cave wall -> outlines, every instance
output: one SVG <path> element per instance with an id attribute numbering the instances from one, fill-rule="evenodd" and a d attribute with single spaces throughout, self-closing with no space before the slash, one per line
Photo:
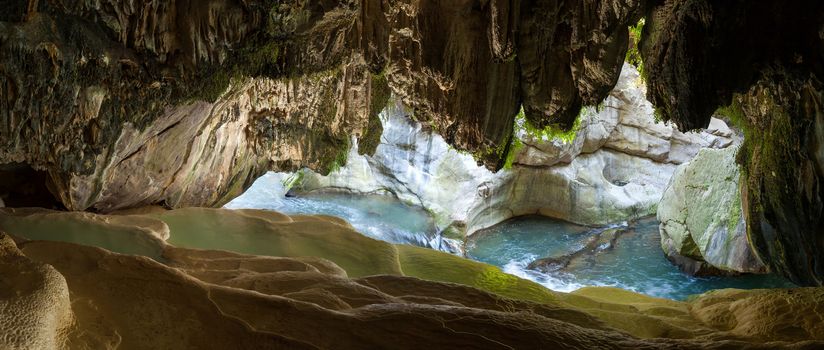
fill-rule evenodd
<path id="1" fill-rule="evenodd" d="M 824 285 L 824 161 L 821 105 L 824 101 L 821 82 L 824 75 L 824 3 L 817 1 L 746 1 L 669 0 L 651 3 L 646 12 L 647 23 L 641 47 L 649 87 L 648 98 L 655 104 L 662 119 L 672 121 L 685 131 L 706 126 L 716 109 L 745 131 L 745 142 L 737 156 L 737 162 L 742 165 L 743 205 L 748 214 L 748 235 L 760 258 L 773 270 L 802 285 Z"/>
<path id="2" fill-rule="evenodd" d="M 385 105 L 391 90 L 415 110 L 414 117 L 445 135 L 449 144 L 471 153 L 490 168 L 500 167 L 512 135 L 513 118 L 523 103 L 529 121 L 536 126 L 570 127 L 583 105 L 594 105 L 603 100 L 616 82 L 627 47 L 627 25 L 641 17 L 642 0 L 496 1 L 328 0 L 164 0 L 97 1 L 7 0 L 0 27 L 0 164 L 24 164 L 48 174 L 48 186 L 68 209 L 106 211 L 158 203 L 171 207 L 220 205 L 238 194 L 265 170 L 291 170 L 307 166 L 325 173 L 346 162 L 346 152 L 353 137 L 368 145 L 378 139 L 377 114 Z"/>
<path id="3" fill-rule="evenodd" d="M 301 1 L 285 3 L 268 1 L 137 1 L 82 2 L 66 1 L 18 1 L 0 25 L 0 163 L 25 164 L 49 174 L 48 182 L 56 197 L 69 209 L 106 211 L 157 203 L 173 206 L 220 206 L 250 185 L 254 179 L 268 169 L 291 170 L 305 165 L 327 172 L 348 148 L 350 136 L 360 134 L 368 123 L 373 80 L 364 57 L 346 44 L 356 28 L 356 3 L 348 2 Z"/>
<path id="4" fill-rule="evenodd" d="M 748 231 L 762 259 L 774 269 L 803 284 L 822 284 L 824 273 L 822 137 L 820 81 L 824 71 L 824 4 L 819 1 L 597 0 L 293 0 L 140 0 L 120 1 L 6 0 L 0 18 L 0 165 L 30 167 L 33 181 L 42 182 L 67 209 L 107 211 L 158 203 L 172 207 L 221 205 L 247 188 L 265 170 L 292 170 L 305 166 L 325 172 L 346 163 L 346 151 L 354 138 L 372 146 L 379 137 L 377 117 L 391 91 L 413 109 L 413 117 L 439 132 L 455 148 L 470 152 L 488 168 L 499 168 L 509 150 L 514 116 L 522 105 L 531 125 L 570 128 L 583 106 L 599 104 L 616 83 L 628 44 L 627 27 L 643 16 L 647 19 L 641 46 L 649 98 L 656 106 L 658 115 L 685 130 L 705 127 L 718 107 L 738 103 L 736 118 L 749 137 L 738 159 L 745 166 Z"/>

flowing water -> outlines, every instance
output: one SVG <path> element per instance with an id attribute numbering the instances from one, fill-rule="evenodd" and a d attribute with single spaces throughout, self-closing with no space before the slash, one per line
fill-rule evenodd
<path id="1" fill-rule="evenodd" d="M 602 230 L 580 226 L 549 218 L 534 216 L 515 218 L 473 235 L 466 248 L 468 258 L 498 266 L 508 273 L 537 282 L 553 290 L 570 291 L 586 286 L 614 286 L 653 296 L 674 299 L 683 299 L 690 295 L 721 288 L 739 288 L 744 289 L 794 287 L 790 283 L 776 276 L 767 275 L 697 278 L 682 273 L 665 258 L 661 250 L 657 221 L 653 219 L 641 220 L 633 224 L 627 232 L 620 236 L 613 248 L 577 259 L 564 270 L 543 274 L 526 268 L 529 263 L 538 258 L 562 255 L 581 248 L 588 238 Z M 389 196 L 338 194 L 322 194 L 299 198 L 287 198 L 283 186 L 285 175 L 270 173 L 261 178 L 242 196 L 228 204 L 227 208 L 247 208 L 270 209 L 289 214 L 322 214 L 338 216 L 347 220 L 358 230 L 368 236 L 394 243 L 403 243 L 435 248 L 443 248 L 432 221 L 425 211 L 418 207 L 405 204 Z"/>
<path id="2" fill-rule="evenodd" d="M 679 300 L 691 295 L 722 288 L 781 288 L 795 286 L 779 277 L 771 275 L 752 275 L 733 277 L 696 278 L 684 274 L 666 260 L 661 250 L 657 220 L 645 219 L 632 224 L 620 223 L 614 227 L 629 227 L 609 250 L 603 245 L 592 254 L 585 254 L 575 259 L 564 269 L 544 274 L 526 268 L 529 263 L 539 258 L 560 256 L 581 249 L 590 238 L 605 229 L 584 227 L 544 217 L 531 216 L 515 218 L 475 234 L 467 241 L 466 252 L 469 258 L 497 266 L 508 273 L 537 282 L 553 290 L 570 291 L 586 286 L 614 286 L 653 296 Z M 367 195 L 325 194 L 300 198 L 287 198 L 282 183 L 285 175 L 270 173 L 257 181 L 245 194 L 228 204 L 226 208 L 246 208 L 269 209 L 289 214 L 322 214 L 338 216 L 347 220 L 359 231 L 370 237 L 394 243 L 409 244 L 450 251 L 437 234 L 433 221 L 424 209 L 402 203 L 390 196 Z M 158 258 L 162 244 L 129 225 L 101 225 L 90 219 L 83 226 L 61 216 L 48 220 L 33 221 L 24 218 L 0 220 L 0 228 L 30 239 L 59 240 L 98 246 L 125 254 L 137 254 Z M 231 238 L 233 242 L 245 247 L 264 247 L 271 243 L 270 235 L 263 235 Z M 219 245 L 201 247 L 203 241 L 193 245 L 202 248 L 233 249 L 216 239 L 208 239 L 206 243 Z M 170 243 L 176 244 L 175 240 L 174 233 Z"/>
<path id="3" fill-rule="evenodd" d="M 248 208 L 273 210 L 287 214 L 320 214 L 340 217 L 345 219 L 358 231 L 370 237 L 394 243 L 407 244 L 450 251 L 437 234 L 434 222 L 427 212 L 420 207 L 406 204 L 390 196 L 380 195 L 357 195 L 341 193 L 327 193 L 297 197 L 287 197 L 283 182 L 287 181 L 285 174 L 268 173 L 259 179 L 241 196 L 226 205 L 226 208 L 235 209 Z"/>
<path id="4" fill-rule="evenodd" d="M 614 286 L 653 296 L 681 300 L 690 295 L 722 288 L 738 288 L 742 289 L 795 287 L 790 282 L 773 275 L 748 275 L 732 277 L 716 277 L 698 278 L 689 276 L 681 272 L 665 258 L 661 249 L 657 220 L 645 219 L 632 224 L 627 232 L 619 237 L 613 249 L 600 251 L 576 260 L 565 269 L 550 273 L 542 273 L 525 268 L 529 263 L 538 258 L 560 255 L 580 248 L 585 240 L 598 230 L 587 228 L 544 217 L 531 216 L 515 218 L 483 231 L 476 233 L 467 245 L 467 254 L 470 258 L 501 267 L 506 272 L 538 282 L 553 290 L 570 291 L 586 286 Z"/>

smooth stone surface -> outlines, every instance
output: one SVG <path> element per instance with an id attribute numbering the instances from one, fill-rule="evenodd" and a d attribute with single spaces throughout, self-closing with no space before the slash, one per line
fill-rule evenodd
<path id="1" fill-rule="evenodd" d="M 478 165 L 472 157 L 454 150 L 440 136 L 408 118 L 414 114 L 399 103 L 391 104 L 380 116 L 384 131 L 374 156 L 360 156 L 356 145 L 350 150 L 347 166 L 324 177 L 307 170 L 291 191 L 296 194 L 343 190 L 358 193 L 389 193 L 404 201 L 425 207 L 433 214 L 438 227 L 451 237 L 462 237 L 515 216 L 538 213 L 585 225 L 601 225 L 654 214 L 662 194 L 677 165 L 691 158 L 703 147 L 723 148 L 733 144 L 733 133 L 719 119 L 709 131 L 697 133 L 682 133 L 673 126 L 654 122 L 653 107 L 644 99 L 646 89 L 634 67 L 625 65 L 617 85 L 600 109 L 585 108 L 581 116 L 581 127 L 572 141 L 568 143 L 529 133 L 523 126 L 516 128 L 516 134 L 523 146 L 514 154 L 512 167 L 493 173 Z"/>
<path id="2" fill-rule="evenodd" d="M 46 334 L 57 334 L 54 348 L 224 348 L 355 349 L 367 347 L 408 349 L 429 348 L 486 348 L 653 349 L 717 347 L 767 349 L 804 346 L 811 348 L 824 345 L 820 328 L 821 289 L 796 289 L 785 291 L 727 291 L 706 295 L 688 303 L 647 297 L 613 288 L 588 288 L 569 294 L 551 292 L 532 283 L 500 273 L 496 268 L 427 249 L 385 244 L 386 249 L 355 250 L 340 244 L 359 235 L 337 219 L 325 217 L 291 217 L 271 212 L 189 209 L 170 212 L 165 218 L 173 236 L 186 230 L 199 231 L 211 224 L 221 224 L 212 229 L 238 239 L 247 233 L 272 235 L 272 244 L 282 246 L 286 253 L 305 254 L 314 250 L 315 257 L 272 257 L 165 246 L 165 264 L 141 256 L 123 255 L 96 248 L 55 241 L 34 241 L 19 243 L 19 249 L 3 240 L 3 263 L 9 255 L 43 266 L 51 265 L 67 282 L 74 321 L 46 324 Z M 353 272 L 370 270 L 376 258 L 389 252 L 407 276 L 398 273 L 352 278 Z M 344 269 L 319 254 L 345 263 L 344 255 L 369 266 L 350 266 Z M 292 241 L 308 233 L 299 227 L 312 227 L 320 231 L 302 241 Z M 0 309 L 0 316 L 17 315 L 21 309 Z M 0 328 L 0 340 L 8 335 L 7 328 Z M 63 315 L 62 311 L 48 310 L 49 316 Z M 413 277 L 443 279 L 438 282 Z"/>
<path id="3" fill-rule="evenodd" d="M 766 273 L 766 268 L 755 254 L 748 241 L 745 212 L 743 212 L 739 184 L 740 172 L 734 158 L 738 150 L 737 146 L 721 150 L 704 149 L 691 161 L 679 167 L 672 180 L 659 205 L 657 215 L 660 222 L 661 244 L 664 251 L 676 262 L 682 261 L 681 257 L 694 260 L 700 265 L 704 263 L 724 271 L 755 273 Z M 683 263 L 694 273 L 702 273 L 702 267 Z"/>

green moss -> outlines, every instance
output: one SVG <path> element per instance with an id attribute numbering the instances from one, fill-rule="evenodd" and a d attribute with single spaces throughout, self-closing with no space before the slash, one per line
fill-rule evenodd
<path id="1" fill-rule="evenodd" d="M 581 124 L 583 113 L 585 113 L 587 107 L 582 107 L 573 125 L 573 127 L 568 130 L 564 130 L 556 125 L 550 125 L 542 129 L 533 126 L 526 118 L 523 108 L 516 117 L 515 122 L 515 133 L 518 134 L 522 132 L 531 138 L 549 141 L 560 141 L 566 144 L 571 143 L 575 138 L 577 134 L 577 131 L 581 129 Z"/>
<path id="2" fill-rule="evenodd" d="M 645 19 L 641 18 L 637 24 L 629 27 L 629 47 L 625 58 L 625 62 L 629 63 L 637 68 L 641 76 L 642 80 L 646 80 L 644 69 L 644 65 L 642 57 L 640 53 L 639 46 L 642 36 Z"/>
<path id="3" fill-rule="evenodd" d="M 536 283 L 507 274 L 494 266 L 473 261 L 430 249 L 405 245 L 395 245 L 398 251 L 399 261 L 404 275 L 428 280 L 464 284 L 514 299 L 527 300 L 542 303 L 557 303 L 556 294 Z"/>
<path id="4" fill-rule="evenodd" d="M 303 170 L 298 170 L 281 181 L 284 188 L 284 190 L 288 192 L 291 189 L 296 186 L 300 186 L 303 182 L 305 175 Z"/>
<path id="5" fill-rule="evenodd" d="M 230 83 L 239 81 L 245 77 L 269 76 L 275 77 L 280 75 L 279 62 L 282 42 L 272 39 L 268 40 L 251 40 L 246 46 L 236 51 L 223 65 L 204 68 L 201 72 L 199 81 L 186 100 L 190 101 L 197 100 L 203 100 L 209 102 L 213 102 L 228 90 Z"/>
<path id="6" fill-rule="evenodd" d="M 727 224 L 728 234 L 731 235 L 735 232 L 735 230 L 739 223 L 742 212 L 742 204 L 740 194 L 740 188 L 739 191 L 739 195 L 735 196 L 734 200 L 729 209 L 728 219 L 729 219 Z M 732 241 L 729 239 L 728 243 Z"/>
<path id="7" fill-rule="evenodd" d="M 734 97 L 730 105 L 720 107 L 716 110 L 715 114 L 719 115 L 727 119 L 736 127 L 743 130 L 749 129 L 746 123 L 746 118 L 737 97 Z"/>
<path id="8" fill-rule="evenodd" d="M 358 140 L 358 153 L 361 155 L 373 155 L 379 145 L 383 130 L 383 127 L 380 118 L 380 113 L 385 109 L 389 102 L 391 93 L 385 74 L 383 72 L 372 75 L 371 82 L 371 93 L 369 119 L 367 127 L 364 133 Z"/>
<path id="9" fill-rule="evenodd" d="M 324 156 L 320 158 L 320 164 L 321 168 L 319 169 L 320 173 L 324 175 L 338 171 L 348 163 L 348 156 L 351 146 L 350 138 L 344 138 L 343 140 L 337 143 L 337 147 L 333 145 L 331 152 L 327 152 Z"/>
<path id="10" fill-rule="evenodd" d="M 511 169 L 515 160 L 516 156 L 520 150 L 525 146 L 522 141 L 516 137 L 514 137 L 506 157 L 503 168 L 509 170 Z"/>

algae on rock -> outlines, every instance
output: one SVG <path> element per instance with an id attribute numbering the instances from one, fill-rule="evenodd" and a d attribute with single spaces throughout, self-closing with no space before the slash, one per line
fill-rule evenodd
<path id="1" fill-rule="evenodd" d="M 680 166 L 676 171 L 658 206 L 658 220 L 660 221 L 661 245 L 670 260 L 687 272 L 693 274 L 733 273 L 739 272 L 752 273 L 764 273 L 766 269 L 752 249 L 747 234 L 747 225 L 746 214 L 741 211 L 740 170 L 734 159 L 739 147 L 730 147 L 722 150 L 704 149 L 691 161 Z"/>

